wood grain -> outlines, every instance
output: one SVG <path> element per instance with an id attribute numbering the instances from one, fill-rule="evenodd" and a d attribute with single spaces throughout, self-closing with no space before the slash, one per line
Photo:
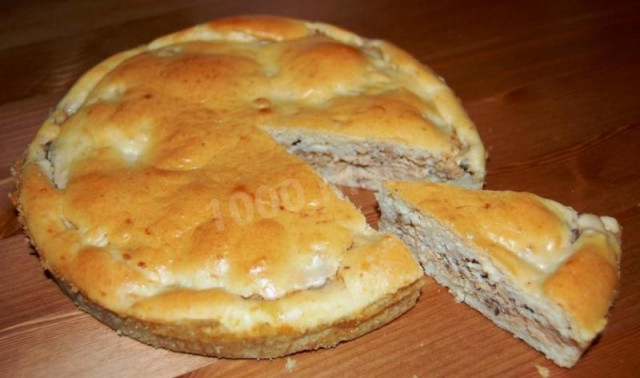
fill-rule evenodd
<path id="1" fill-rule="evenodd" d="M 637 91 L 640 86 L 640 2 L 626 0 L 610 2 L 587 0 L 520 2 L 463 0 L 430 2 L 397 0 L 300 2 L 289 0 L 267 2 L 244 0 L 231 2 L 162 0 L 128 2 L 117 0 L 97 2 L 59 1 L 4 2 L 0 9 L 0 77 L 3 87 L 0 96 L 0 257 L 0 376 L 228 376 L 462 376 L 477 375 L 538 376 L 536 365 L 548 368 L 551 376 L 637 376 L 640 371 L 640 177 L 640 103 Z M 10 170 L 52 107 L 84 71 L 113 53 L 147 42 L 154 37 L 210 19 L 240 13 L 265 13 L 319 20 L 343 26 L 365 36 L 391 40 L 433 67 L 457 92 L 478 128 L 490 154 L 487 188 L 531 191 L 585 211 L 615 216 L 623 226 L 622 284 L 606 330 L 573 370 L 558 368 L 532 349 L 497 328 L 471 308 L 455 302 L 446 290 L 429 280 L 416 307 L 390 325 L 334 349 L 294 354 L 295 368 L 286 370 L 287 358 L 268 361 L 222 360 L 181 354 L 155 349 L 118 335 L 74 307 L 45 274 L 18 229 L 14 210 L 6 195 L 14 190 Z M 371 224 L 377 224 L 376 202 L 370 192 L 346 188 L 342 189 L 361 207 Z"/>

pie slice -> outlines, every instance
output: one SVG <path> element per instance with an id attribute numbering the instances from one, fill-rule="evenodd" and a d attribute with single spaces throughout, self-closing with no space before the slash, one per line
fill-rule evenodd
<path id="1" fill-rule="evenodd" d="M 446 85 L 427 68 L 390 43 L 364 39 L 333 26 L 296 20 L 254 16 L 218 20 L 163 37 L 149 44 L 113 56 L 90 70 L 75 84 L 42 126 L 16 170 L 19 185 L 16 200 L 21 220 L 44 266 L 80 307 L 120 332 L 149 344 L 181 351 L 224 357 L 255 358 L 275 357 L 307 349 L 332 346 L 384 325 L 414 305 L 423 281 L 419 265 L 398 238 L 371 230 L 362 214 L 325 180 L 335 183 L 375 187 L 380 179 L 433 180 L 477 187 L 483 182 L 485 151 L 474 127 Z"/>
<path id="2" fill-rule="evenodd" d="M 605 326 L 607 313 L 614 298 L 619 275 L 620 245 L 620 227 L 615 219 L 587 214 L 578 215 L 573 209 L 529 193 L 470 190 L 443 184 L 388 182 L 377 196 L 382 214 L 379 229 L 397 234 L 410 246 L 426 272 L 453 294 L 458 301 L 463 301 L 483 314 L 500 327 L 509 331 L 543 353 L 561 367 L 572 367 Z"/>

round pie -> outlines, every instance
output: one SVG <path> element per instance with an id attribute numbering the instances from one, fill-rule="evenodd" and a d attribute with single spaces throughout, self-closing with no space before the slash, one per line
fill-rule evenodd
<path id="1" fill-rule="evenodd" d="M 472 123 L 442 80 L 408 54 L 386 42 L 369 40 L 326 24 L 267 17 L 237 17 L 199 25 L 111 57 L 87 72 L 73 87 L 42 126 L 17 169 L 18 185 L 17 203 L 22 221 L 44 267 L 80 307 L 121 333 L 158 347 L 222 357 L 267 358 L 336 344 L 382 326 L 414 306 L 423 282 L 421 268 L 400 240 L 369 228 L 363 215 L 330 183 L 376 188 L 385 179 L 447 182 L 472 187 L 483 185 L 485 151 Z"/>

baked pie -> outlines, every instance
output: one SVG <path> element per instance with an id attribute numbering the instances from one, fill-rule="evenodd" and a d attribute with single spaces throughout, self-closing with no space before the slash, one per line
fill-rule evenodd
<path id="1" fill-rule="evenodd" d="M 180 351 L 232 358 L 265 358 L 334 345 L 382 326 L 413 306 L 423 283 L 422 270 L 409 251 L 396 237 L 379 233 L 368 226 L 363 215 L 329 183 L 377 188 L 382 180 L 428 180 L 481 188 L 485 172 L 485 152 L 475 128 L 443 81 L 402 50 L 386 42 L 366 39 L 327 24 L 278 18 L 250 16 L 225 19 L 192 27 L 109 58 L 83 75 L 45 121 L 16 170 L 18 185 L 16 201 L 26 232 L 38 252 L 42 265 L 82 308 L 121 333 L 155 346 Z"/>

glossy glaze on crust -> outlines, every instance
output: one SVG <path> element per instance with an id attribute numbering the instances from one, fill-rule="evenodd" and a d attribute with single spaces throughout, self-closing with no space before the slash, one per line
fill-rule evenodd
<path id="1" fill-rule="evenodd" d="M 519 193 L 507 191 L 470 190 L 439 184 L 394 182 L 384 184 L 389 194 L 450 228 L 462 240 L 472 246 L 484 257 L 488 257 L 493 265 L 513 282 L 521 291 L 541 300 L 549 300 L 561 306 L 570 316 L 572 325 L 569 336 L 584 349 L 604 327 L 608 311 L 613 301 L 618 282 L 618 273 L 620 257 L 620 227 L 615 219 L 587 214 L 577 214 L 573 209 L 529 193 Z"/>
<path id="2" fill-rule="evenodd" d="M 422 282 L 420 269 L 405 246 L 396 237 L 380 235 L 368 227 L 362 214 L 300 159 L 288 153 L 262 129 L 270 127 L 288 128 L 286 120 L 300 118 L 298 128 L 317 128 L 343 135 L 359 135 L 365 131 L 362 125 L 340 128 L 318 125 L 301 116 L 306 112 L 323 117 L 361 108 L 363 113 L 378 102 L 388 101 L 391 116 L 418 112 L 424 116 L 406 124 L 419 135 L 411 140 L 422 147 L 449 152 L 460 151 L 459 160 L 481 179 L 484 173 L 484 152 L 472 125 L 461 122 L 457 131 L 447 122 L 466 117 L 458 106 L 445 107 L 450 91 L 426 71 L 424 80 L 440 85 L 410 94 L 417 84 L 402 88 L 413 70 L 425 70 L 384 43 L 364 40 L 354 35 L 326 25 L 271 18 L 238 18 L 197 26 L 107 59 L 82 77 L 39 130 L 20 169 L 18 206 L 21 218 L 43 264 L 97 318 L 121 318 L 119 330 L 151 344 L 185 351 L 231 357 L 269 357 L 325 346 L 356 337 L 395 318 L 415 303 Z M 186 325 L 193 325 L 193 335 L 211 334 L 205 339 L 219 348 L 189 339 Z M 384 123 L 372 136 L 397 141 Z M 328 333 L 317 339 L 303 337 L 318 330 Z M 287 334 L 280 345 L 273 334 Z M 425 106 L 416 96 L 436 102 Z M 341 329 L 331 336 L 333 325 Z"/>

